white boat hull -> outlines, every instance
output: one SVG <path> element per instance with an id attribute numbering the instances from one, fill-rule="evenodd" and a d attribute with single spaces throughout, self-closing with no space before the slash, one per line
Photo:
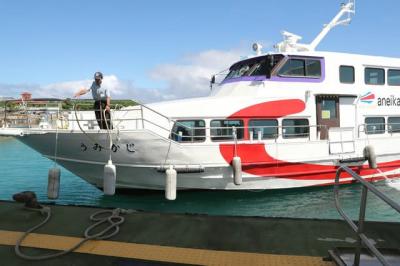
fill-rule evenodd
<path id="1" fill-rule="evenodd" d="M 312 158 L 298 155 L 296 161 L 292 159 L 289 166 L 278 160 L 274 166 L 269 163 L 263 162 L 248 164 L 244 160 L 243 182 L 240 186 L 234 184 L 232 167 L 221 154 L 221 144 L 215 145 L 187 145 L 171 142 L 145 130 L 113 134 L 114 149 L 109 150 L 108 134 L 104 132 L 87 135 L 81 133 L 59 132 L 57 138 L 57 154 L 55 154 L 56 133 L 37 134 L 18 136 L 19 140 L 41 153 L 46 157 L 57 162 L 75 174 L 99 188 L 103 187 L 103 171 L 111 152 L 111 158 L 117 169 L 117 180 L 116 187 L 120 189 L 141 189 L 164 190 L 166 180 L 165 170 L 170 164 L 178 170 L 177 189 L 206 189 L 227 190 L 280 189 L 312 186 L 331 185 L 334 181 L 338 157 L 323 157 L 316 151 L 327 144 L 318 142 L 314 146 L 316 156 Z M 379 159 L 379 164 L 387 176 L 396 177 L 400 175 L 400 162 L 391 163 L 398 157 L 394 156 L 386 156 Z M 365 162 L 360 173 L 367 179 L 383 179 L 382 174 L 368 167 Z M 286 157 L 282 149 L 286 146 L 289 155 L 292 146 L 296 144 L 297 150 L 313 147 L 307 142 L 301 147 L 299 143 L 288 145 L 282 144 L 281 156 Z M 264 167 L 264 171 L 274 170 L 277 175 L 270 175 L 254 174 L 254 171 Z M 341 178 L 341 183 L 353 182 L 351 177 Z M 260 147 L 257 143 L 245 143 L 246 147 Z M 261 144 L 266 150 L 276 146 L 275 144 L 267 145 Z M 322 167 L 320 171 L 313 169 L 305 169 L 310 166 L 317 167 Z M 280 169 L 288 168 L 286 172 Z M 293 167 L 299 170 L 294 171 Z"/>

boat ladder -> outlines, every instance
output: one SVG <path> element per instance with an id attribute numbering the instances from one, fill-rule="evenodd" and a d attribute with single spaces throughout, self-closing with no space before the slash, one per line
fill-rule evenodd
<path id="1" fill-rule="evenodd" d="M 357 234 L 357 244 L 355 248 L 337 248 L 329 251 L 330 258 L 338 265 L 400 265 L 400 251 L 398 247 L 391 249 L 378 249 L 371 240 L 365 235 L 365 217 L 368 191 L 370 191 L 399 213 L 400 213 L 400 205 L 388 197 L 380 191 L 372 184 L 366 181 L 347 166 L 341 166 L 336 173 L 334 189 L 335 206 L 339 213 L 351 228 Z M 339 180 L 340 176 L 344 171 L 356 180 L 362 184 L 362 191 L 359 216 L 358 225 L 347 216 L 340 204 L 339 197 Z"/>

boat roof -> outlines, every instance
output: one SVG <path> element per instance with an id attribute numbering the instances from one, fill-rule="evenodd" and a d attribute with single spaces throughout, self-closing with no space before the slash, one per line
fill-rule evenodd
<path id="1" fill-rule="evenodd" d="M 326 59 L 335 58 L 335 60 L 344 59 L 347 61 L 352 60 L 366 62 L 363 64 L 370 64 L 374 65 L 378 62 L 383 62 L 381 61 L 390 62 L 396 64 L 400 64 L 400 58 L 384 56 L 366 55 L 354 53 L 337 52 L 323 51 L 303 51 L 299 52 L 295 52 L 270 52 L 260 55 L 254 56 L 250 56 L 246 59 L 235 62 L 233 65 L 239 62 L 260 57 L 264 57 L 270 55 L 298 56 L 305 57 L 322 57 Z"/>

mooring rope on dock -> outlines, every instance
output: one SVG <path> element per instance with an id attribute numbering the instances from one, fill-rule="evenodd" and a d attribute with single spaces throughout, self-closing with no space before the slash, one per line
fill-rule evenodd
<path id="1" fill-rule="evenodd" d="M 46 215 L 46 217 L 43 221 L 26 231 L 17 241 L 15 247 L 15 251 L 16 255 L 24 259 L 29 260 L 42 260 L 49 259 L 61 256 L 72 252 L 89 240 L 102 240 L 110 238 L 114 236 L 119 233 L 119 225 L 123 223 L 126 219 L 120 214 L 128 214 L 134 212 L 131 210 L 121 209 L 119 208 L 111 210 L 103 210 L 96 212 L 89 217 L 91 221 L 94 221 L 95 223 L 87 228 L 84 232 L 85 238 L 78 243 L 74 246 L 64 251 L 52 254 L 41 255 L 37 256 L 33 256 L 22 253 L 21 249 L 21 245 L 24 239 L 32 232 L 46 224 L 50 220 L 51 216 L 51 208 L 46 206 L 39 209 L 31 208 L 26 208 L 33 211 L 39 212 L 43 215 Z M 110 225 L 103 230 L 98 233 L 92 234 L 91 235 L 91 231 L 104 223 L 109 223 Z M 103 215 L 108 213 L 111 215 L 105 216 Z M 112 231 L 109 233 L 107 232 Z"/>

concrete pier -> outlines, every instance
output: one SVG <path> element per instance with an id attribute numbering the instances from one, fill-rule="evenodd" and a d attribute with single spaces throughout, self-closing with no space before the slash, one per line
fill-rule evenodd
<path id="1" fill-rule="evenodd" d="M 0 256 L 4 265 L 182 265 L 333 265 L 333 262 L 323 260 L 328 254 L 328 250 L 337 247 L 354 247 L 356 242 L 355 236 L 343 221 L 333 220 L 298 219 L 251 217 L 237 217 L 136 212 L 124 215 L 125 221 L 120 227 L 119 234 L 108 240 L 90 240 L 74 252 L 58 258 L 41 261 L 27 261 L 16 256 L 14 246 L 18 237 L 25 231 L 42 221 L 44 217 L 37 212 L 28 211 L 20 204 L 0 200 Z M 82 239 L 84 230 L 92 224 L 89 219 L 89 215 L 102 209 L 89 207 L 69 206 L 50 206 L 52 210 L 52 218 L 48 223 L 29 236 L 22 245 L 25 252 L 31 254 L 45 254 L 59 250 L 66 250 Z M 400 248 L 400 240 L 397 236 L 400 231 L 400 223 L 368 222 L 366 226 L 367 234 L 380 248 Z"/>

